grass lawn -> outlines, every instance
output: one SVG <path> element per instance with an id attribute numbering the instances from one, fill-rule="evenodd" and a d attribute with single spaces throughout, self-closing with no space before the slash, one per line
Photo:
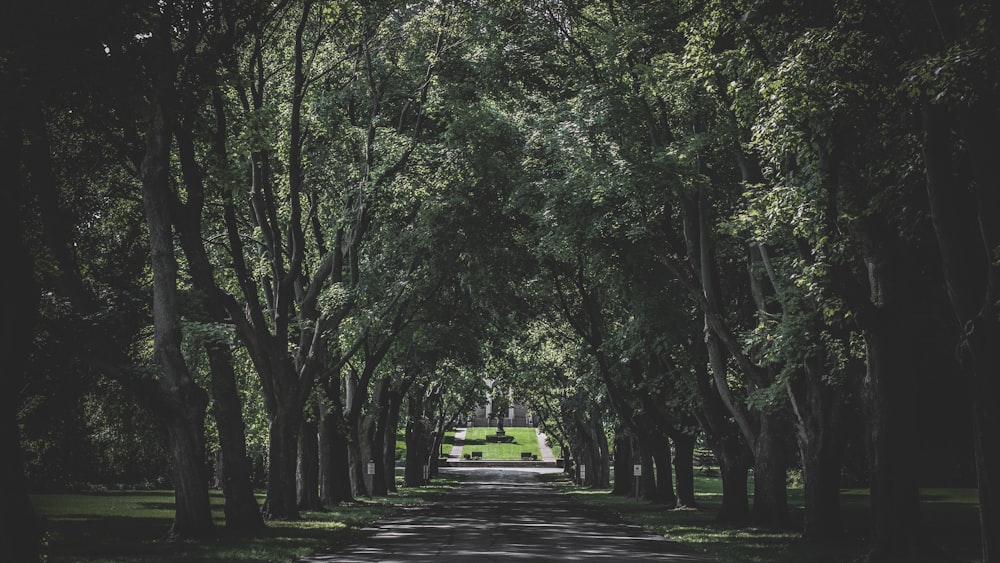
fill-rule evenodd
<path id="1" fill-rule="evenodd" d="M 395 459 L 400 460 L 406 458 L 406 451 L 405 436 L 403 432 L 397 432 L 395 439 Z M 450 454 L 452 445 L 454 444 L 454 437 L 455 431 L 453 428 L 452 430 L 446 431 L 442 441 L 441 450 L 441 455 L 446 457 Z"/>
<path id="2" fill-rule="evenodd" d="M 721 501 L 721 483 L 718 477 L 696 477 L 696 499 L 702 508 L 672 510 L 645 501 L 610 495 L 607 490 L 596 490 L 575 486 L 561 474 L 545 476 L 560 489 L 588 504 L 597 505 L 619 514 L 627 520 L 716 557 L 727 563 L 788 563 L 797 562 L 836 563 L 857 561 L 865 553 L 869 523 L 869 506 L 868 491 L 863 489 L 846 489 L 841 492 L 842 511 L 846 533 L 843 539 L 833 544 L 817 545 L 803 543 L 797 530 L 770 530 L 755 528 L 734 528 L 715 525 L 714 518 Z M 925 561 L 967 563 L 979 561 L 978 501 L 975 489 L 921 489 L 921 516 L 926 528 L 924 536 L 930 544 Z M 789 500 L 793 518 L 800 523 L 802 518 L 802 489 L 789 489 Z"/>
<path id="3" fill-rule="evenodd" d="M 294 522 L 269 522 L 265 530 L 253 535 L 243 536 L 227 533 L 224 527 L 222 494 L 213 490 L 211 500 L 219 534 L 217 538 L 201 541 L 169 541 L 164 538 L 172 522 L 174 500 L 172 491 L 119 491 L 32 495 L 36 509 L 46 522 L 47 531 L 43 550 L 49 562 L 135 562 L 226 561 L 259 562 L 292 561 L 320 550 L 343 544 L 361 528 L 406 506 L 420 504 L 445 492 L 457 482 L 457 477 L 441 475 L 430 486 L 421 488 L 399 488 L 399 494 L 369 500 L 365 499 L 319 512 L 302 512 L 302 520 Z"/>
<path id="4" fill-rule="evenodd" d="M 472 427 L 467 429 L 463 450 L 463 456 L 474 451 L 482 451 L 484 460 L 521 460 L 521 452 L 529 452 L 537 456 L 541 456 L 538 444 L 537 435 L 534 427 L 511 427 L 505 428 L 506 435 L 514 437 L 514 442 L 502 444 L 486 442 L 486 436 L 495 434 L 496 429 L 491 427 Z"/>

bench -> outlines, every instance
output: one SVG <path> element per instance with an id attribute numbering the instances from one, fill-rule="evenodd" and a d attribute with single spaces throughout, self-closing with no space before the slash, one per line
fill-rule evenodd
<path id="1" fill-rule="evenodd" d="M 478 451 L 472 451 L 471 454 L 471 459 L 474 460 L 481 460 L 482 458 L 482 452 Z"/>
<path id="2" fill-rule="evenodd" d="M 524 461 L 528 461 L 537 460 L 537 456 L 534 454 L 530 452 L 521 452 L 521 460 Z"/>

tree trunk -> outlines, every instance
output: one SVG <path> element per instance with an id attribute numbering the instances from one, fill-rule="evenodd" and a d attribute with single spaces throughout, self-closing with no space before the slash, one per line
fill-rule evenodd
<path id="1" fill-rule="evenodd" d="M 342 502 L 349 502 L 354 500 L 351 485 L 347 437 L 344 428 L 339 406 L 333 406 L 333 413 L 324 408 L 321 424 L 320 435 L 320 455 L 321 459 L 320 492 L 322 503 L 327 506 L 336 505 Z"/>
<path id="2" fill-rule="evenodd" d="M 792 380 L 786 385 L 795 417 L 796 436 L 799 449 L 804 481 L 804 518 L 803 535 L 805 540 L 811 542 L 835 541 L 841 538 L 843 532 L 840 511 L 840 485 L 841 457 L 845 441 L 843 428 L 845 404 L 838 395 L 840 390 L 823 381 L 823 360 L 817 356 L 807 361 L 800 375 L 804 381 Z"/>
<path id="3" fill-rule="evenodd" d="M 856 225 L 863 242 L 863 254 L 868 271 L 874 310 L 863 318 L 867 371 L 863 386 L 862 399 L 868 431 L 871 498 L 873 519 L 871 560 L 891 560 L 918 557 L 923 550 L 918 492 L 915 478 L 916 456 L 916 437 L 913 430 L 916 425 L 915 375 L 918 370 L 912 361 L 913 352 L 910 348 L 909 323 L 903 311 L 911 304 L 901 296 L 902 284 L 899 259 L 901 251 L 892 241 L 892 237 L 882 232 L 882 222 L 870 218 L 870 223 Z"/>
<path id="4" fill-rule="evenodd" d="M 592 485 L 595 488 L 605 489 L 610 487 L 610 477 L 609 473 L 610 461 L 610 452 L 602 417 L 598 411 L 592 417 L 593 429 L 597 446 L 597 457 L 593 460 L 594 478 Z"/>
<path id="5" fill-rule="evenodd" d="M 0 378 L 0 451 L 4 452 L 0 472 L 0 550 L 14 561 L 35 562 L 40 560 L 39 546 L 42 535 L 42 526 L 35 513 L 25 485 L 17 417 L 18 391 L 27 368 L 38 310 L 40 291 L 33 279 L 34 261 L 27 245 L 23 223 L 20 217 L 22 187 L 16 164 L 22 144 L 21 128 L 12 123 L 0 123 L 0 153 L 6 156 L 0 159 L 0 184 L 5 186 L 0 192 L 0 239 L 7 242 L 8 292 L 13 297 L 6 306 L 0 334 L 0 349 L 5 362 L 4 374 Z"/>
<path id="6" fill-rule="evenodd" d="M 751 462 L 751 456 L 742 443 L 732 437 L 725 440 L 714 449 L 715 455 L 719 462 L 723 492 L 722 503 L 716 520 L 721 523 L 742 525 L 750 521 L 750 507 L 748 497 L 748 475 Z"/>
<path id="7" fill-rule="evenodd" d="M 204 417 L 208 402 L 207 395 L 191 378 L 181 350 L 182 336 L 177 287 L 177 267 L 169 212 L 171 120 L 167 113 L 164 100 L 170 97 L 167 92 L 173 79 L 168 72 L 169 65 L 164 64 L 165 69 L 158 78 L 146 136 L 146 150 L 141 169 L 143 201 L 149 232 L 153 280 L 154 358 L 160 370 L 156 410 L 167 432 L 172 460 L 172 473 L 175 492 L 175 520 L 170 534 L 177 537 L 193 537 L 211 535 L 214 531 L 209 499 L 205 460 L 204 433 Z"/>
<path id="8" fill-rule="evenodd" d="M 677 506 L 693 508 L 698 506 L 695 498 L 694 475 L 694 453 L 696 441 L 696 436 L 682 432 L 677 432 L 671 437 L 675 448 L 673 460 L 676 479 L 677 499 Z"/>
<path id="9" fill-rule="evenodd" d="M 262 528 L 264 523 L 250 480 L 250 465 L 246 451 L 246 439 L 241 400 L 233 366 L 232 352 L 226 343 L 212 341 L 204 344 L 210 367 L 214 416 L 219 436 L 221 452 L 220 460 L 222 488 L 226 499 L 224 508 L 227 529 L 247 531 Z M 202 231 L 204 199 L 204 175 L 196 161 L 193 134 L 190 125 L 178 128 L 176 135 L 180 163 L 187 193 L 187 205 L 175 207 L 175 220 L 194 286 L 202 295 L 202 307 L 214 323 L 226 323 L 228 314 L 223 303 L 222 293 L 216 283 L 212 265 L 204 246 Z M 219 100 L 215 108 L 217 112 L 216 153 L 225 156 L 226 118 Z"/>
<path id="10" fill-rule="evenodd" d="M 783 527 L 788 525 L 787 480 L 787 464 L 785 460 L 784 447 L 779 438 L 780 434 L 778 430 L 785 422 L 775 415 L 766 413 L 760 413 L 760 427 L 754 449 L 754 493 L 753 520 L 759 525 L 773 527 Z"/>
<path id="11" fill-rule="evenodd" d="M 722 502 L 717 518 L 720 523 L 733 524 L 746 524 L 750 519 L 750 509 L 747 496 L 748 490 L 747 483 L 749 467 L 752 456 L 734 422 L 726 415 L 727 411 L 718 392 L 711 383 L 712 378 L 708 371 L 708 340 L 715 337 L 710 333 L 706 333 L 706 341 L 700 346 L 694 347 L 696 379 L 702 409 L 697 414 L 699 422 L 705 430 L 708 442 L 719 463 L 723 488 Z"/>
<path id="12" fill-rule="evenodd" d="M 298 449 L 296 474 L 297 488 L 297 507 L 301 510 L 322 510 L 322 503 L 319 496 L 319 479 L 318 410 L 313 406 L 308 406 L 310 412 L 301 422 L 298 440 Z"/>
<path id="13" fill-rule="evenodd" d="M 944 271 L 948 295 L 962 335 L 960 345 L 963 366 L 969 373 L 980 512 L 981 545 L 984 562 L 1000 560 L 1000 484 L 996 481 L 1000 470 L 1000 357 L 997 344 L 1000 340 L 996 303 L 1000 289 L 1000 275 L 995 260 L 996 249 L 1000 244 L 1000 233 L 995 222 L 1000 210 L 1000 184 L 995 161 L 996 132 L 1000 124 L 1000 114 L 995 106 L 999 95 L 994 91 L 980 92 L 978 105 L 962 109 L 961 130 L 969 149 L 975 181 L 973 191 L 957 183 L 951 160 L 955 146 L 961 143 L 951 135 L 954 118 L 940 105 L 924 101 L 922 108 L 928 198 Z"/>
<path id="14" fill-rule="evenodd" d="M 840 540 L 843 534 L 840 505 L 841 459 L 840 452 L 832 453 L 829 447 L 801 448 L 803 474 L 805 482 L 804 487 L 804 516 L 803 537 L 807 542 L 827 542 Z"/>
<path id="15" fill-rule="evenodd" d="M 427 462 L 427 456 L 429 445 L 432 440 L 431 436 L 432 430 L 420 402 L 417 397 L 411 396 L 408 411 L 408 417 L 405 435 L 407 456 L 404 471 L 404 484 L 408 487 L 419 487 L 425 484 L 423 469 Z M 422 396 L 423 392 L 417 395 Z"/>
<path id="16" fill-rule="evenodd" d="M 396 439 L 404 393 L 399 390 L 393 389 L 390 393 L 383 424 L 384 428 L 385 443 L 383 449 L 383 456 L 384 462 L 386 491 L 391 492 L 397 492 L 395 471 L 396 461 Z"/>
<path id="17" fill-rule="evenodd" d="M 367 418 L 368 431 L 364 434 L 370 437 L 370 460 L 375 463 L 375 474 L 372 478 L 372 495 L 377 496 L 384 496 L 388 495 L 387 474 L 392 471 L 392 464 L 387 465 L 385 452 L 387 443 L 387 431 L 385 424 L 387 415 L 391 383 L 391 377 L 383 377 L 376 385 L 371 402 L 372 404 Z"/>
<path id="18" fill-rule="evenodd" d="M 220 458 L 222 489 L 225 496 L 224 512 L 226 520 L 226 527 L 231 530 L 248 531 L 262 528 L 264 524 L 260 509 L 250 480 L 251 466 L 247 455 L 245 429 L 240 398 L 233 369 L 232 356 L 228 348 L 207 347 L 212 377 L 213 412 L 219 436 L 221 454 Z"/>
<path id="19" fill-rule="evenodd" d="M 662 436 L 657 442 L 657 446 L 650 451 L 655 465 L 656 477 L 656 487 L 654 499 L 655 502 L 664 504 L 671 508 L 676 506 L 677 502 L 677 498 L 674 491 L 671 458 L 670 445 L 666 436 Z"/>
<path id="20" fill-rule="evenodd" d="M 297 502 L 297 481 L 296 477 L 298 441 L 298 428 L 301 423 L 301 413 L 288 412 L 292 409 L 281 408 L 272 417 L 269 425 L 267 494 L 263 509 L 265 516 L 272 520 L 296 520 L 300 518 Z"/>
<path id="21" fill-rule="evenodd" d="M 620 427 L 615 431 L 614 448 L 614 473 L 615 477 L 611 494 L 623 496 L 629 496 L 633 494 L 632 459 L 631 440 Z"/>
<path id="22" fill-rule="evenodd" d="M 913 450 L 911 393 L 907 392 L 909 371 L 899 356 L 906 353 L 895 346 L 893 342 L 897 337 L 890 333 L 898 330 L 899 326 L 886 326 L 867 330 L 865 334 L 868 368 L 863 396 L 868 431 L 871 501 L 873 517 L 872 560 L 893 560 L 917 556 L 921 553 L 920 508 L 914 470 L 916 461 Z"/>

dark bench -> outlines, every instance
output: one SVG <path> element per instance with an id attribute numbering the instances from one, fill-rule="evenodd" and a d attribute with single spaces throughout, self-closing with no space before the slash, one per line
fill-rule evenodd
<path id="1" fill-rule="evenodd" d="M 471 454 L 471 458 L 474 460 L 481 460 L 482 458 L 482 452 L 478 451 L 472 451 Z"/>
<path id="2" fill-rule="evenodd" d="M 522 461 L 526 461 L 537 460 L 537 456 L 534 454 L 530 452 L 521 452 L 521 459 Z"/>

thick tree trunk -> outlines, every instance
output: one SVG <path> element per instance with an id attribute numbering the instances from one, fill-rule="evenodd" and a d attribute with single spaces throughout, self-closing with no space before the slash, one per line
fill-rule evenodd
<path id="1" fill-rule="evenodd" d="M 841 461 L 839 452 L 830 452 L 828 448 L 811 447 L 802 449 L 802 463 L 804 479 L 804 516 L 803 537 L 808 542 L 825 542 L 841 540 L 843 533 L 840 505 Z"/>
<path id="2" fill-rule="evenodd" d="M 811 542 L 835 541 L 841 538 L 843 532 L 840 511 L 840 484 L 841 460 L 844 443 L 844 415 L 845 405 L 837 390 L 824 381 L 822 359 L 817 356 L 806 362 L 801 375 L 803 381 L 792 381 L 787 384 L 788 392 L 795 417 L 796 436 L 799 449 L 804 481 L 804 494 L 805 498 L 803 535 L 805 540 Z"/>
<path id="3" fill-rule="evenodd" d="M 714 337 L 708 332 L 704 345 L 693 348 L 698 354 L 695 364 L 697 386 L 701 403 L 701 410 L 697 413 L 699 422 L 705 430 L 708 442 L 720 466 L 723 489 L 722 502 L 717 519 L 720 523 L 731 524 L 744 524 L 750 521 L 750 508 L 747 495 L 748 491 L 747 483 L 749 466 L 753 457 L 734 422 L 726 415 L 727 411 L 718 392 L 712 385 L 712 379 L 707 366 L 709 353 L 708 340 Z"/>
<path id="4" fill-rule="evenodd" d="M 206 394 L 199 389 L 190 389 L 182 403 L 160 411 L 165 420 L 164 425 L 167 433 L 172 461 L 171 473 L 175 492 L 175 520 L 171 530 L 171 536 L 179 538 L 209 536 L 214 534 L 214 526 L 211 517 L 205 461 L 204 434 L 204 416 L 208 400 Z"/>
<path id="5" fill-rule="evenodd" d="M 759 525 L 773 527 L 783 527 L 788 525 L 787 478 L 786 474 L 787 468 L 784 451 L 784 445 L 780 440 L 779 429 L 786 423 L 774 414 L 760 413 L 760 427 L 754 447 L 754 503 L 752 515 L 755 522 Z"/>
<path id="6" fill-rule="evenodd" d="M 388 495 L 387 475 L 391 470 L 392 465 L 387 465 L 385 452 L 387 441 L 387 431 L 385 425 L 388 408 L 391 377 L 383 377 L 376 385 L 371 402 L 370 412 L 366 418 L 368 428 L 364 435 L 369 436 L 370 448 L 370 461 L 375 462 L 375 474 L 372 478 L 372 495 L 377 496 L 384 496 Z"/>
<path id="7" fill-rule="evenodd" d="M 982 91 L 977 105 L 961 109 L 961 132 L 968 148 L 975 180 L 973 191 L 958 183 L 951 161 L 958 140 L 951 138 L 955 119 L 943 105 L 924 102 L 922 109 L 928 199 L 943 266 L 948 294 L 962 336 L 960 346 L 963 365 L 971 377 L 971 401 L 980 512 L 981 545 L 984 562 L 1000 560 L 1000 467 L 1000 349 L 1000 327 L 997 323 L 997 300 L 1000 293 L 1000 276 L 995 259 L 995 252 L 1000 243 L 1000 230 L 997 226 L 997 217 L 1000 212 L 1000 178 L 995 161 L 996 138 L 1000 117 L 996 104 L 999 95 L 994 91 Z"/>
<path id="8" fill-rule="evenodd" d="M 396 461 L 396 452 L 395 452 L 397 432 L 404 395 L 398 390 L 392 390 L 389 394 L 389 398 L 383 422 L 385 443 L 383 449 L 383 462 L 386 469 L 385 474 L 385 485 L 388 492 L 397 492 L 395 471 Z"/>
<path id="9" fill-rule="evenodd" d="M 250 480 L 251 467 L 246 448 L 246 440 L 241 401 L 233 370 L 232 357 L 228 348 L 207 347 L 212 377 L 213 412 L 219 436 L 220 446 L 221 484 L 225 499 L 224 511 L 227 529 L 245 531 L 262 528 L 264 524 L 260 509 Z"/>
<path id="10" fill-rule="evenodd" d="M 623 496 L 629 496 L 633 494 L 632 459 L 631 439 L 620 428 L 616 430 L 614 442 L 614 473 L 615 477 L 611 494 Z"/>
<path id="11" fill-rule="evenodd" d="M 610 487 L 610 476 L 609 472 L 610 462 L 610 453 L 603 420 L 599 413 L 595 413 L 592 418 L 594 437 L 597 444 L 597 457 L 593 460 L 594 468 L 594 479 L 591 485 L 595 488 L 605 489 Z"/>
<path id="12" fill-rule="evenodd" d="M 864 242 L 863 254 L 868 271 L 873 310 L 863 318 L 867 371 L 863 386 L 862 399 L 868 432 L 871 498 L 873 518 L 872 550 L 870 556 L 871 560 L 893 560 L 917 557 L 922 553 L 924 540 L 921 532 L 920 511 L 915 469 L 917 465 L 915 428 L 917 419 L 914 380 L 919 369 L 912 361 L 914 355 L 909 334 L 910 323 L 904 313 L 910 304 L 903 295 L 900 258 L 902 251 L 893 241 L 893 235 L 884 233 L 882 223 L 870 218 L 870 223 L 857 224 L 857 231 Z"/>
<path id="13" fill-rule="evenodd" d="M 422 408 L 418 405 L 419 401 L 415 401 L 411 398 L 405 435 L 407 455 L 404 471 L 404 484 L 408 487 L 417 487 L 425 485 L 424 474 L 424 467 L 428 461 L 427 456 L 429 445 L 432 439 L 430 423 L 426 418 Z"/>
<path id="14" fill-rule="evenodd" d="M 42 535 L 42 528 L 33 508 L 24 480 L 17 416 L 17 401 L 20 382 L 26 372 L 38 310 L 40 292 L 33 279 L 33 259 L 28 247 L 19 212 L 21 205 L 19 198 L 21 184 L 16 164 L 22 141 L 21 130 L 15 123 L 0 123 L 0 153 L 6 156 L 0 159 L 0 184 L 5 186 L 0 192 L 0 240 L 7 241 L 8 291 L 13 298 L 8 303 L 0 325 L 0 353 L 5 360 L 5 368 L 0 379 L 0 452 L 4 452 L 0 468 L 0 550 L 14 561 L 35 562 L 40 560 L 39 546 Z"/>
<path id="15" fill-rule="evenodd" d="M 650 452 L 655 465 L 656 481 L 655 502 L 664 504 L 670 507 L 675 507 L 677 503 L 677 498 L 674 491 L 670 446 L 667 437 L 663 436 L 658 442 L 657 446 Z"/>
<path id="16" fill-rule="evenodd" d="M 746 524 L 750 519 L 750 507 L 748 497 L 748 475 L 751 462 L 751 457 L 743 444 L 734 438 L 728 438 L 714 448 L 714 452 L 719 462 L 723 492 L 722 502 L 717 517 L 718 522 L 728 524 Z"/>
<path id="17" fill-rule="evenodd" d="M 171 149 L 171 121 L 164 106 L 172 76 L 163 71 L 155 90 L 153 109 L 146 135 L 146 151 L 141 168 L 144 207 L 149 231 L 153 281 L 154 358 L 161 371 L 158 383 L 159 393 L 155 399 L 156 411 L 167 433 L 172 461 L 172 473 L 175 492 L 175 520 L 170 533 L 177 537 L 191 537 L 211 535 L 215 532 L 209 501 L 204 442 L 204 417 L 208 402 L 207 395 L 191 378 L 181 350 L 182 336 L 177 289 L 177 268 L 169 211 L 169 165 Z"/>
<path id="18" fill-rule="evenodd" d="M 915 466 L 913 426 L 915 422 L 912 411 L 912 393 L 908 392 L 910 371 L 900 356 L 907 353 L 895 345 L 897 326 L 870 328 L 865 334 L 868 367 L 863 398 L 868 429 L 871 499 L 873 518 L 873 531 L 871 560 L 894 560 L 918 556 L 922 550 L 919 497 L 915 477 Z"/>
<path id="19" fill-rule="evenodd" d="M 324 411 L 322 418 L 320 432 L 320 456 L 321 460 L 320 489 L 321 500 L 323 504 L 329 506 L 352 501 L 353 497 L 351 483 L 348 450 L 348 443 L 339 406 L 334 406 L 335 412 Z"/>
<path id="20" fill-rule="evenodd" d="M 319 496 L 319 475 L 318 412 L 315 407 L 309 406 L 310 413 L 303 417 L 298 438 L 296 477 L 297 487 L 297 505 L 300 510 L 322 510 L 322 503 Z"/>
<path id="21" fill-rule="evenodd" d="M 367 471 L 367 463 L 368 459 L 363 450 L 360 438 L 361 434 L 361 419 L 356 419 L 349 422 L 348 449 L 349 468 L 353 495 L 356 497 L 361 497 L 368 496 L 370 491 L 368 483 Z"/>
<path id="22" fill-rule="evenodd" d="M 265 517 L 272 520 L 298 520 L 300 516 L 297 503 L 297 482 L 296 475 L 298 440 L 298 428 L 301 422 L 301 414 L 291 413 L 289 408 L 280 409 L 271 419 L 269 429 L 267 494 L 263 509 Z"/>
<path id="23" fill-rule="evenodd" d="M 672 437 L 675 451 L 674 452 L 673 461 L 676 480 L 677 498 L 677 506 L 693 508 L 698 506 L 695 497 L 694 476 L 694 454 L 697 437 L 683 432 L 676 432 Z"/>
<path id="24" fill-rule="evenodd" d="M 247 531 L 262 528 L 264 523 L 250 480 L 250 465 L 246 451 L 246 439 L 241 400 L 233 366 L 232 352 L 227 344 L 209 341 L 205 346 L 210 366 L 214 416 L 219 436 L 221 452 L 220 461 L 221 485 L 226 499 L 224 508 L 227 529 Z M 213 322 L 226 323 L 228 314 L 223 303 L 223 296 L 215 281 L 212 264 L 205 250 L 202 233 L 202 215 L 204 203 L 204 176 L 196 161 L 192 130 L 179 127 L 176 136 L 184 183 L 188 194 L 187 205 L 178 208 L 174 219 L 188 263 L 193 284 L 203 296 L 202 306 Z M 226 119 L 220 103 L 216 105 L 218 126 L 216 152 L 225 155 Z"/>

